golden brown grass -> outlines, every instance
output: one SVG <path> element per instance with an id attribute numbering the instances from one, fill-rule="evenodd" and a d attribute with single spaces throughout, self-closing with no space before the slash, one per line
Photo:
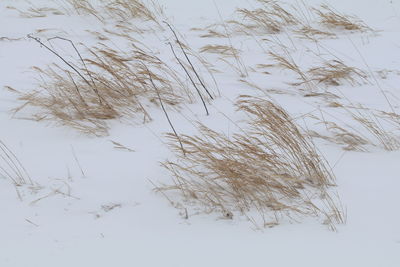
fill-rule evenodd
<path id="1" fill-rule="evenodd" d="M 154 3 L 156 2 L 151 1 L 147 1 L 148 5 L 144 1 L 138 0 L 115 0 L 111 1 L 105 1 L 105 7 L 112 17 L 116 17 L 122 20 L 128 20 L 136 18 L 155 22 L 160 25 L 158 19 L 158 15 L 160 15 L 155 12 L 161 12 L 161 8 Z M 151 4 L 154 8 L 150 8 L 148 4 Z"/>
<path id="2" fill-rule="evenodd" d="M 232 19 L 225 21 L 229 26 L 230 34 L 244 34 L 252 36 L 265 36 L 265 34 L 278 34 L 288 32 L 293 32 L 299 38 L 317 42 L 321 39 L 332 38 L 337 38 L 337 30 L 341 29 L 354 32 L 373 32 L 373 29 L 366 25 L 361 19 L 338 12 L 331 6 L 324 4 L 317 8 L 308 5 L 303 1 L 298 1 L 294 4 L 290 5 L 280 1 L 272 0 L 256 0 L 256 7 L 251 9 L 245 8 L 238 8 Z M 202 29 L 196 28 L 194 29 L 207 32 L 200 37 L 223 38 L 227 38 L 226 31 L 224 33 L 218 29 L 223 25 L 215 23 Z"/>
<path id="3" fill-rule="evenodd" d="M 82 132 L 99 136 L 108 134 L 108 120 L 117 119 L 126 119 L 130 122 L 140 121 L 145 122 L 152 120 L 148 110 L 152 105 L 160 106 L 160 102 L 167 108 L 177 108 L 184 102 L 193 104 L 195 96 L 190 87 L 182 78 L 182 74 L 178 72 L 175 64 L 160 59 L 158 51 L 154 51 L 138 39 L 144 31 L 141 25 L 137 26 L 134 19 L 155 22 L 161 28 L 161 20 L 171 29 L 175 37 L 174 43 L 169 43 L 173 54 L 178 62 L 182 67 L 198 93 L 208 114 L 206 105 L 208 98 L 213 99 L 214 94 L 201 76 L 203 70 L 194 65 L 199 63 L 210 75 L 216 85 L 211 69 L 212 65 L 198 55 L 187 45 L 180 41 L 177 33 L 170 24 L 166 23 L 163 19 L 162 9 L 153 1 L 130 0 L 98 1 L 84 0 L 80 1 L 72 0 L 67 0 L 61 7 L 70 13 L 75 12 L 82 15 L 91 14 L 103 22 L 108 18 L 114 19 L 113 27 L 105 28 L 102 32 L 90 31 L 100 42 L 93 48 L 86 48 L 83 57 L 72 41 L 65 38 L 54 37 L 42 42 L 39 38 L 28 35 L 30 39 L 34 40 L 47 50 L 61 62 L 52 64 L 47 69 L 36 67 L 32 68 L 40 75 L 38 87 L 34 92 L 19 94 L 19 99 L 24 102 L 21 107 L 14 109 L 17 112 L 28 106 L 37 108 L 31 118 L 39 121 L 44 120 L 72 127 Z M 53 48 L 52 42 L 56 39 L 71 43 L 76 53 L 76 60 L 72 62 Z M 112 38 L 117 38 L 128 45 L 127 49 L 111 48 Z M 175 46 L 180 47 L 182 54 L 175 53 Z"/>
<path id="4" fill-rule="evenodd" d="M 322 7 L 319 9 L 314 8 L 315 13 L 319 16 L 319 22 L 324 26 L 328 28 L 348 30 L 351 31 L 360 31 L 358 32 L 372 31 L 372 29 L 368 26 L 360 19 L 356 17 L 342 14 L 335 10 L 330 6 L 325 4 L 320 6 Z"/>
<path id="5" fill-rule="evenodd" d="M 151 117 L 147 110 L 148 105 L 159 105 L 158 96 L 149 80 L 149 75 L 151 75 L 158 88 L 160 96 L 165 106 L 176 107 L 183 102 L 191 102 L 192 94 L 180 79 L 175 71 L 151 52 L 134 45 L 130 51 L 119 52 L 104 45 L 88 50 L 88 56 L 81 62 L 76 62 L 75 66 L 53 64 L 44 70 L 36 67 L 34 69 L 41 77 L 38 90 L 28 93 L 20 94 L 19 99 L 25 103 L 15 111 L 30 106 L 40 108 L 32 118 L 38 120 L 55 121 L 62 125 L 66 125 L 88 134 L 101 135 L 107 134 L 108 126 L 106 121 L 112 119 L 121 119 L 125 118 L 134 119 L 144 122 L 151 121 Z"/>
<path id="6" fill-rule="evenodd" d="M 308 73 L 308 77 L 318 83 L 322 83 L 327 85 L 336 86 L 341 85 L 344 81 L 352 85 L 357 85 L 367 81 L 367 74 L 363 71 L 355 67 L 348 66 L 343 62 L 337 59 L 333 60 L 325 61 L 322 66 L 310 68 L 307 73 Z"/>
<path id="7" fill-rule="evenodd" d="M 360 134 L 340 126 L 337 123 L 324 121 L 325 128 L 330 135 L 328 136 L 323 135 L 314 131 L 309 131 L 309 135 L 314 138 L 320 138 L 325 140 L 336 144 L 342 146 L 344 150 L 349 151 L 354 151 L 367 152 L 366 144 L 367 145 L 372 143 L 365 137 Z"/>
<path id="8" fill-rule="evenodd" d="M 300 37 L 300 38 L 310 40 L 316 42 L 314 41 L 318 41 L 318 39 L 329 38 L 334 38 L 338 37 L 332 32 L 319 29 L 316 28 L 309 25 L 305 25 L 299 29 L 293 31 Z"/>
<path id="9" fill-rule="evenodd" d="M 56 15 L 64 15 L 64 12 L 56 8 L 44 7 L 38 7 L 29 1 L 26 1 L 29 6 L 26 10 L 22 10 L 18 8 L 11 6 L 7 6 L 8 9 L 14 10 L 18 11 L 20 16 L 24 18 L 40 18 L 48 16 L 49 14 Z"/>
<path id="10" fill-rule="evenodd" d="M 329 106 L 345 111 L 348 121 L 347 123 L 333 115 L 327 112 L 321 110 L 321 116 L 307 115 L 318 121 L 319 124 L 323 124 L 327 134 L 310 130 L 309 133 L 311 137 L 318 138 L 343 146 L 343 150 L 365 152 L 370 151 L 369 147 L 377 147 L 389 151 L 400 150 L 400 137 L 399 133 L 400 125 L 400 115 L 395 113 L 369 109 L 361 104 L 357 104 L 345 105 L 333 102 Z M 337 121 L 335 122 L 326 120 L 323 112 Z"/>
<path id="11" fill-rule="evenodd" d="M 152 0 L 145 1 L 139 0 L 64 0 L 60 1 L 55 1 L 55 7 L 40 6 L 40 3 L 34 3 L 30 1 L 26 1 L 27 6 L 29 6 L 25 11 L 12 6 L 7 6 L 8 9 L 13 9 L 18 11 L 22 17 L 31 18 L 45 17 L 49 15 L 69 15 L 73 14 L 93 16 L 103 23 L 108 19 L 114 19 L 112 20 L 127 22 L 131 20 L 137 19 L 154 22 L 161 27 L 161 24 L 158 17 L 163 15 L 163 11 L 162 7 Z"/>
<path id="12" fill-rule="evenodd" d="M 241 27 L 241 30 L 244 32 L 251 31 L 265 34 L 266 33 L 280 33 L 284 27 L 292 25 L 297 25 L 299 22 L 297 18 L 292 14 L 281 6 L 278 1 L 270 0 L 256 0 L 261 4 L 262 8 L 257 8 L 253 10 L 242 8 L 237 9 L 237 12 L 241 18 L 240 23 L 239 21 L 231 20 L 231 23 Z"/>
<path id="13" fill-rule="evenodd" d="M 65 0 L 71 6 L 67 9 L 82 15 L 88 14 L 94 16 L 102 22 L 109 18 L 116 20 L 123 21 L 128 21 L 134 19 L 139 19 L 147 21 L 151 21 L 157 23 L 160 27 L 161 25 L 158 20 L 158 16 L 162 14 L 162 8 L 153 1 L 151 0 L 147 1 L 137 0 L 102 0 L 98 1 L 88 0 Z"/>
<path id="14" fill-rule="evenodd" d="M 331 60 L 327 60 L 317 54 L 317 59 L 322 62 L 320 66 L 311 67 L 306 71 L 301 68 L 294 59 L 291 53 L 288 49 L 281 47 L 283 52 L 281 53 L 277 53 L 272 51 L 268 53 L 275 62 L 275 66 L 285 70 L 293 71 L 296 74 L 299 81 L 291 83 L 293 85 L 305 85 L 307 90 L 317 91 L 319 83 L 328 86 L 338 86 L 346 83 L 353 86 L 362 84 L 368 82 L 368 75 L 362 70 L 356 67 L 350 66 L 346 64 L 338 58 Z"/>
<path id="15" fill-rule="evenodd" d="M 251 118 L 248 124 L 249 129 L 240 134 L 236 134 L 231 138 L 202 125 L 199 127 L 200 135 L 194 136 L 180 136 L 186 153 L 183 154 L 174 134 L 169 136 L 172 148 L 176 151 L 177 161 L 167 161 L 163 165 L 173 176 L 173 185 L 157 188 L 164 193 L 179 192 L 185 204 L 199 206 L 207 212 L 219 212 L 227 218 L 233 218 L 235 214 L 244 215 L 256 226 L 261 228 L 277 224 L 284 218 L 290 218 L 296 220 L 304 216 L 320 217 L 334 230 L 335 224 L 344 222 L 343 211 L 338 207 L 329 193 L 329 187 L 334 186 L 335 178 L 309 138 L 301 133 L 300 128 L 294 124 L 291 118 L 281 107 L 267 100 L 246 96 L 242 96 L 237 104 L 238 109 L 247 113 Z"/>
<path id="16" fill-rule="evenodd" d="M 379 146 L 388 151 L 394 151 L 400 149 L 400 137 L 392 132 L 393 131 L 388 130 L 388 126 L 382 118 L 383 113 L 379 116 L 371 112 L 350 112 L 354 119 L 370 133 L 374 137 L 377 142 L 376 146 Z M 400 126 L 399 119 L 399 115 L 388 113 L 384 114 L 384 118 L 396 122 L 398 128 L 399 124 Z"/>
<path id="17" fill-rule="evenodd" d="M 98 11 L 96 11 L 96 7 L 90 2 L 94 2 L 93 1 L 87 0 L 66 0 L 67 3 L 69 3 L 73 11 L 71 12 L 75 12 L 80 15 L 84 15 L 89 14 L 94 16 L 100 20 L 103 21 L 104 19 L 104 17 L 100 15 Z"/>
<path id="18" fill-rule="evenodd" d="M 233 57 L 237 56 L 240 52 L 239 50 L 229 46 L 225 45 L 221 45 L 215 44 L 217 45 L 212 45 L 208 44 L 210 45 L 206 45 L 201 48 L 200 47 L 200 52 L 203 53 L 212 53 L 224 56 Z"/>
<path id="19" fill-rule="evenodd" d="M 283 53 L 279 54 L 273 51 L 269 52 L 269 55 L 275 63 L 275 66 L 280 68 L 284 70 L 288 70 L 293 72 L 299 77 L 297 77 L 299 81 L 291 83 L 293 85 L 305 85 L 309 91 L 315 90 L 315 86 L 311 83 L 312 81 L 308 76 L 308 74 L 297 64 L 289 50 L 283 47 L 282 46 Z"/>

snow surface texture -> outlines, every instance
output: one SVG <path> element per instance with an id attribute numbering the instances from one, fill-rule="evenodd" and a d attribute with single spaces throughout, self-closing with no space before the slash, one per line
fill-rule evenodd
<path id="1" fill-rule="evenodd" d="M 331 232 L 312 219 L 306 219 L 300 223 L 283 222 L 280 226 L 255 231 L 246 219 L 236 217 L 232 220 L 221 219 L 218 214 L 189 215 L 187 220 L 159 194 L 153 193 L 153 183 L 170 183 L 170 176 L 158 163 L 174 156 L 165 144 L 164 133 L 171 131 L 161 108 L 151 107 L 152 122 L 144 124 L 115 120 L 110 122 L 109 135 L 104 137 L 87 136 L 66 127 L 23 119 L 31 115 L 32 109 L 25 109 L 14 115 L 9 111 L 21 105 L 14 93 L 1 89 L 0 102 L 1 140 L 15 153 L 37 186 L 16 187 L 7 179 L 0 178 L 0 266 L 38 266 L 280 266 L 400 266 L 400 154 L 398 150 L 389 151 L 369 132 L 354 120 L 345 109 L 337 109 L 327 105 L 336 102 L 344 106 L 363 106 L 375 110 L 399 113 L 400 93 L 400 1 L 344 0 L 325 0 L 339 12 L 356 15 L 376 32 L 361 32 L 335 31 L 336 38 L 324 38 L 317 42 L 291 37 L 292 31 L 252 36 L 234 35 L 232 41 L 249 73 L 248 77 L 241 77 L 234 67 L 219 59 L 221 55 L 200 53 L 220 71 L 215 76 L 222 96 L 209 104 L 210 116 L 206 116 L 200 102 L 183 106 L 181 111 L 168 111 L 178 133 L 193 134 L 193 126 L 187 123 L 186 117 L 228 134 L 235 132 L 235 124 L 225 116 L 236 122 L 246 118 L 236 113 L 233 103 L 239 94 L 261 94 L 239 80 L 244 79 L 262 88 L 290 113 L 305 128 L 333 138 L 335 134 L 313 117 L 325 119 L 349 130 L 355 129 L 370 141 L 356 150 L 348 150 L 345 143 L 319 138 L 314 139 L 318 148 L 330 164 L 337 178 L 337 190 L 347 213 L 347 223 L 338 227 L 338 232 Z M 59 59 L 25 36 L 32 34 L 43 39 L 59 35 L 90 46 L 98 42 L 87 30 L 101 32 L 109 26 L 88 15 L 55 15 L 49 12 L 44 17 L 26 18 L 9 5 L 25 11 L 33 5 L 25 1 L 3 0 L 0 4 L 0 88 L 10 86 L 22 92 L 31 92 L 37 83 L 38 75 L 31 70 L 31 66 L 43 67 Z M 209 0 L 195 1 L 161 0 L 166 16 L 196 52 L 209 43 L 229 45 L 225 38 L 200 38 L 205 31 L 191 30 L 234 18 L 235 8 L 254 8 L 252 1 L 228 0 Z M 299 82 L 297 74 L 277 68 L 256 69 L 258 64 L 274 64 L 267 51 L 282 52 L 276 45 L 277 41 L 297 47 L 292 57 L 302 69 L 309 70 L 319 58 L 310 56 L 312 52 L 335 56 L 347 64 L 365 72 L 368 80 L 346 81 L 335 86 L 320 84 L 326 94 L 321 97 L 310 97 L 307 88 L 289 83 Z M 174 61 L 164 41 L 144 34 L 148 45 L 168 52 L 166 61 Z M 35 7 L 54 7 L 56 1 L 37 0 L 33 3 Z M 72 56 L 71 48 L 61 42 L 56 46 Z M 117 149 L 114 142 L 122 144 L 133 151 Z M 307 5 L 318 7 L 321 1 L 308 0 Z M 299 7 L 301 1 L 286 1 Z M 171 33 L 161 33 L 163 37 L 171 37 Z M 115 47 L 122 46 L 115 37 Z M 388 124 L 388 131 L 396 133 Z"/>

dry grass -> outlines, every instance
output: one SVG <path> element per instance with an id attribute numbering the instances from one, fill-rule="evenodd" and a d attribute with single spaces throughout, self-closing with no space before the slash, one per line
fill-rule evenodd
<path id="1" fill-rule="evenodd" d="M 328 132 L 329 132 L 330 136 L 326 136 L 321 134 L 314 131 L 309 131 L 309 135 L 314 138 L 320 138 L 344 147 L 342 148 L 347 151 L 353 151 L 368 152 L 366 145 L 372 143 L 364 137 L 359 133 L 355 133 L 354 131 L 351 131 L 340 126 L 334 122 L 328 122 L 324 121 L 325 127 Z"/>
<path id="2" fill-rule="evenodd" d="M 177 154 L 178 160 L 174 162 L 170 161 L 163 163 L 164 167 L 171 172 L 174 184 L 170 186 L 164 186 L 157 188 L 167 195 L 171 191 L 180 193 L 186 203 L 202 207 L 208 212 L 220 212 L 227 218 L 233 218 L 233 214 L 240 214 L 245 216 L 258 227 L 265 227 L 279 223 L 284 218 L 290 218 L 296 220 L 304 216 L 323 217 L 325 223 L 335 230 L 335 224 L 344 222 L 343 214 L 328 193 L 328 188 L 333 185 L 335 179 L 325 162 L 317 152 L 310 139 L 301 133 L 300 129 L 293 123 L 291 118 L 282 108 L 271 102 L 257 98 L 242 96 L 237 104 L 239 109 L 247 113 L 252 118 L 248 125 L 250 129 L 240 134 L 236 134 L 231 138 L 200 125 L 200 136 L 180 136 L 185 150 L 183 154 L 174 134 L 170 135 L 171 145 Z"/>
<path id="3" fill-rule="evenodd" d="M 158 96 L 148 79 L 150 74 L 158 87 L 160 96 L 165 106 L 176 107 L 183 102 L 191 102 L 192 94 L 180 79 L 174 70 L 151 52 L 134 45 L 130 51 L 119 52 L 103 45 L 96 48 L 88 49 L 89 56 L 73 65 L 61 65 L 54 64 L 46 69 L 34 68 L 41 76 L 41 80 L 38 86 L 39 90 L 25 94 L 20 94 L 19 99 L 25 103 L 15 111 L 28 106 L 38 107 L 39 109 L 32 119 L 39 120 L 55 121 L 62 125 L 67 125 L 87 134 L 106 135 L 108 128 L 106 120 L 128 118 L 136 118 L 144 122 L 151 121 L 151 117 L 147 110 L 148 105 L 159 105 Z"/>
<path id="4" fill-rule="evenodd" d="M 33 183 L 30 177 L 25 169 L 19 160 L 13 152 L 0 140 L 0 178 L 4 178 L 9 180 L 13 182 L 15 186 L 21 186 L 27 184 L 33 185 Z"/>
<path id="5" fill-rule="evenodd" d="M 274 65 L 284 70 L 288 70 L 293 72 L 298 75 L 299 82 L 290 83 L 293 85 L 306 85 L 307 89 L 310 90 L 315 90 L 314 85 L 310 82 L 312 81 L 308 76 L 308 74 L 304 71 L 302 69 L 297 63 L 294 59 L 288 49 L 282 48 L 284 52 L 283 54 L 279 54 L 275 52 L 272 51 L 268 53 L 271 57 L 272 59 L 276 64 Z"/>
<path id="6" fill-rule="evenodd" d="M 216 31 L 217 30 L 207 29 L 207 33 L 201 34 L 200 37 L 205 38 L 228 38 L 228 35 L 224 33 Z"/>
<path id="7" fill-rule="evenodd" d="M 314 131 L 309 131 L 310 136 L 323 139 L 342 146 L 344 150 L 365 152 L 369 151 L 368 145 L 374 146 L 389 151 L 400 150 L 400 137 L 399 133 L 400 125 L 400 115 L 381 111 L 372 110 L 360 104 L 347 106 L 338 103 L 333 107 L 338 108 L 346 112 L 345 114 L 350 117 L 349 123 L 347 123 L 331 114 L 327 113 L 328 116 L 334 118 L 336 122 L 326 120 L 321 110 L 321 117 L 313 116 L 309 116 L 323 124 L 329 135 Z"/>
<path id="8" fill-rule="evenodd" d="M 229 57 L 233 57 L 238 56 L 240 52 L 239 50 L 229 46 L 225 45 L 219 45 L 215 44 L 217 45 L 207 45 L 200 48 L 200 52 L 203 53 L 212 53 L 220 55 Z"/>
<path id="9" fill-rule="evenodd" d="M 93 15 L 103 21 L 106 15 L 113 18 L 121 20 L 140 19 L 146 20 L 153 21 L 157 22 L 157 15 L 153 12 L 156 12 L 149 7 L 149 4 L 156 8 L 154 1 L 149 1 L 145 2 L 141 0 L 102 0 L 98 1 L 88 0 L 66 0 L 78 14 L 88 14 Z"/>
<path id="10" fill-rule="evenodd" d="M 315 28 L 309 25 L 304 25 L 304 26 L 297 30 L 294 30 L 294 31 L 300 38 L 310 40 L 316 42 L 314 41 L 318 41 L 318 39 L 330 38 L 334 38 L 338 37 L 334 33 L 327 31 Z"/>
<path id="11" fill-rule="evenodd" d="M 336 59 L 337 60 L 325 61 L 322 66 L 318 67 L 314 67 L 308 70 L 307 75 L 310 79 L 324 84 L 333 86 L 337 86 L 342 84 L 342 82 L 346 82 L 352 85 L 358 85 L 362 83 L 367 81 L 367 74 L 363 71 L 357 68 L 346 65 L 345 63 Z"/>
<path id="12" fill-rule="evenodd" d="M 46 17 L 49 15 L 69 15 L 73 14 L 84 15 L 89 15 L 94 17 L 104 23 L 109 19 L 126 22 L 137 19 L 154 22 L 161 27 L 161 24 L 158 17 L 163 15 L 163 9 L 153 0 L 144 1 L 140 0 L 64 0 L 59 1 L 54 1 L 55 7 L 43 7 L 29 1 L 26 1 L 27 6 L 30 6 L 26 10 L 22 10 L 15 7 L 9 6 L 6 8 L 17 10 L 20 14 L 21 17 L 30 18 Z"/>
<path id="13" fill-rule="evenodd" d="M 292 32 L 299 38 L 317 42 L 321 39 L 332 38 L 337 38 L 336 30 L 341 29 L 354 32 L 373 32 L 373 30 L 360 19 L 354 16 L 342 14 L 330 6 L 325 4 L 317 8 L 309 6 L 303 1 L 297 1 L 292 5 L 273 0 L 256 0 L 256 7 L 250 9 L 246 8 L 238 8 L 232 19 L 225 21 L 230 27 L 230 34 L 244 34 L 252 36 L 265 36 L 265 34 L 276 34 Z M 200 37 L 219 38 L 226 38 L 227 34 L 219 30 L 222 24 L 213 24 L 202 29 L 196 28 L 195 29 L 207 32 Z"/>
<path id="14" fill-rule="evenodd" d="M 297 25 L 299 22 L 297 18 L 288 11 L 278 4 L 278 2 L 273 0 L 257 0 L 261 5 L 263 7 L 252 10 L 241 8 L 237 9 L 237 12 L 241 18 L 241 22 L 231 20 L 230 23 L 239 26 L 243 32 L 251 31 L 253 32 L 257 32 L 261 34 L 270 33 L 279 33 L 286 27 L 292 25 Z"/>
<path id="15" fill-rule="evenodd" d="M 161 12 L 162 9 L 158 6 L 152 1 L 147 1 L 148 5 L 144 1 L 138 0 L 115 0 L 111 1 L 106 1 L 105 9 L 110 13 L 110 16 L 119 18 L 121 20 L 128 20 L 132 19 L 137 18 L 149 21 L 152 21 L 160 25 L 158 20 L 158 16 Z M 148 4 L 151 4 L 153 8 L 149 8 Z"/>
<path id="16" fill-rule="evenodd" d="M 104 20 L 104 17 L 99 15 L 99 13 L 100 12 L 96 11 L 96 7 L 91 3 L 93 1 L 87 0 L 66 0 L 67 3 L 69 3 L 72 9 L 72 12 L 75 12 L 80 15 L 87 15 L 87 14 L 95 16 L 97 18 L 102 21 Z"/>
<path id="17" fill-rule="evenodd" d="M 281 47 L 283 53 L 277 53 L 272 51 L 268 53 L 275 62 L 275 66 L 285 70 L 293 71 L 297 76 L 298 82 L 289 83 L 294 86 L 305 85 L 307 90 L 318 91 L 318 85 L 323 84 L 327 86 L 338 86 L 346 83 L 354 86 L 364 84 L 369 81 L 366 72 L 356 67 L 350 66 L 348 65 L 338 58 L 331 60 L 326 60 L 320 55 L 316 55 L 318 60 L 322 62 L 320 66 L 311 67 L 307 71 L 300 67 L 294 59 L 291 53 L 288 49 Z"/>
<path id="18" fill-rule="evenodd" d="M 314 12 L 319 16 L 319 22 L 324 26 L 329 29 L 333 28 L 334 29 L 339 29 L 351 31 L 360 31 L 358 32 L 372 31 L 372 29 L 368 26 L 360 19 L 356 17 L 343 14 L 340 13 L 333 8 L 325 4 L 320 6 L 322 7 L 319 9 L 313 8 Z"/>
<path id="19" fill-rule="evenodd" d="M 370 133 L 377 141 L 376 145 L 381 147 L 388 151 L 394 151 L 400 149 L 400 137 L 396 135 L 392 132 L 387 129 L 387 124 L 380 117 L 375 114 L 371 112 L 367 113 L 355 112 L 357 113 L 351 113 L 354 119 Z M 391 119 L 396 121 L 399 127 L 399 116 L 390 115 Z"/>
<path id="20" fill-rule="evenodd" d="M 155 22 L 160 27 L 152 27 L 153 32 L 162 27 L 160 21 L 164 21 L 162 17 L 162 10 L 154 1 L 128 0 L 99 1 L 83 0 L 67 0 L 60 7 L 69 12 L 74 12 L 83 15 L 93 15 L 103 22 L 111 18 L 114 22 L 110 28 L 106 28 L 101 32 L 91 32 L 100 42 L 93 48 L 86 48 L 83 57 L 72 41 L 59 37 L 50 38 L 46 41 L 27 35 L 56 57 L 62 64 L 53 64 L 45 69 L 36 67 L 32 68 L 41 76 L 36 91 L 29 93 L 20 93 L 19 99 L 24 102 L 21 107 L 15 109 L 16 113 L 26 107 L 35 107 L 34 115 L 30 118 L 39 121 L 44 120 L 72 127 L 84 133 L 99 136 L 108 135 L 108 120 L 119 119 L 127 119 L 131 122 L 146 122 L 152 120 L 148 110 L 153 105 L 160 106 L 160 102 L 167 108 L 178 108 L 181 103 L 193 103 L 195 96 L 190 87 L 177 70 L 176 64 L 160 58 L 160 51 L 154 51 L 145 44 L 137 40 L 144 31 L 141 23 L 138 27 L 134 19 Z M 201 75 L 204 67 L 216 84 L 211 69 L 211 65 L 199 56 L 195 54 L 191 48 L 180 41 L 177 34 L 170 24 L 165 23 L 172 31 L 175 37 L 174 44 L 170 43 L 171 53 L 182 67 L 198 93 L 208 114 L 206 104 L 208 100 L 214 98 L 214 93 L 209 89 L 205 79 Z M 76 53 L 75 59 L 70 60 L 71 55 L 61 55 L 52 44 L 54 39 L 70 42 Z M 115 38 L 125 43 L 129 47 L 122 49 L 113 43 Z M 178 55 L 173 47 L 179 45 L 182 53 Z M 198 62 L 202 67 L 193 66 Z M 192 62 L 192 58 L 196 58 L 196 63 Z M 156 33 L 154 37 L 160 38 Z M 199 92 L 204 89 L 205 93 Z"/>
<path id="21" fill-rule="evenodd" d="M 115 149 L 125 151 L 131 152 L 135 152 L 136 151 L 118 142 L 111 140 L 110 141 L 114 146 Z"/>
<path id="22" fill-rule="evenodd" d="M 7 6 L 8 9 L 14 10 L 18 11 L 20 16 L 23 18 L 39 18 L 46 17 L 50 14 L 55 15 L 64 15 L 64 12 L 56 8 L 46 7 L 37 7 L 32 3 L 30 1 L 26 1 L 27 3 L 30 7 L 25 10 L 22 10 L 18 8 L 11 6 Z"/>

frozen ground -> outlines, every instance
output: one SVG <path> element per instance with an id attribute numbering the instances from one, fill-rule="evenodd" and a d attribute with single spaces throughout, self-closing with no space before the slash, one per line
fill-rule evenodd
<path id="1" fill-rule="evenodd" d="M 31 111 L 27 109 L 14 116 L 10 111 L 20 105 L 15 95 L 2 88 L 7 85 L 24 92 L 35 89 L 37 75 L 31 71 L 30 66 L 44 66 L 57 60 L 53 55 L 25 36 L 39 29 L 51 29 L 37 34 L 43 38 L 62 35 L 88 46 L 96 42 L 86 29 L 101 31 L 103 26 L 91 16 L 61 16 L 49 15 L 39 18 L 24 18 L 16 11 L 5 7 L 12 5 L 22 9 L 30 7 L 24 0 L 1 0 L 0 5 L 0 36 L 11 39 L 0 39 L 0 138 L 19 158 L 38 187 L 33 189 L 25 185 L 17 190 L 9 180 L 0 178 L 0 267 L 93 266 L 310 266 L 376 266 L 391 267 L 400 266 L 400 151 L 385 151 L 380 145 L 368 145 L 369 152 L 343 151 L 343 146 L 315 138 L 317 146 L 334 169 L 338 185 L 337 190 L 347 213 L 347 224 L 338 226 L 338 232 L 331 232 L 314 220 L 307 219 L 300 223 L 284 223 L 273 228 L 254 230 L 249 222 L 239 216 L 233 220 L 220 219 L 218 214 L 190 216 L 186 221 L 160 194 L 153 193 L 153 183 L 168 183 L 170 178 L 159 162 L 174 156 L 165 145 L 164 133 L 170 129 L 162 111 L 156 108 L 151 109 L 153 121 L 144 125 L 112 121 L 109 137 L 88 137 L 68 128 L 22 119 Z M 394 111 L 399 112 L 400 88 L 400 1 L 344 0 L 327 0 L 335 9 L 348 14 L 356 14 L 378 33 L 341 33 L 337 39 L 321 41 L 321 47 L 295 38 L 298 49 L 294 56 L 300 66 L 308 67 L 314 60 L 306 56 L 307 51 L 325 48 L 350 64 L 366 71 L 370 77 L 369 83 L 352 86 L 346 84 L 333 88 L 332 92 L 342 97 L 343 104 L 360 104 L 377 110 L 392 111 L 382 93 L 389 97 Z M 182 112 L 169 112 L 179 133 L 191 133 L 194 129 L 187 123 L 186 116 L 229 134 L 236 127 L 225 116 L 237 121 L 244 119 L 235 113 L 232 103 L 239 94 L 253 94 L 252 89 L 238 81 L 240 77 L 231 67 L 218 59 L 217 55 L 205 53 L 201 55 L 214 63 L 221 72 L 215 75 L 222 96 L 210 103 L 210 116 L 205 116 L 200 103 L 184 106 Z M 226 40 L 200 38 L 198 32 L 189 29 L 204 26 L 230 18 L 237 7 L 252 7 L 251 1 L 238 0 L 196 1 L 162 0 L 166 15 L 195 51 L 210 42 L 226 44 Z M 272 76 L 252 72 L 246 79 L 266 89 L 279 89 L 285 92 L 271 95 L 295 117 L 309 113 L 319 116 L 321 107 L 328 120 L 348 121 L 348 117 L 344 111 L 327 108 L 322 99 L 306 97 L 286 83 L 297 79 L 291 72 L 272 69 Z M 262 50 L 275 49 L 266 42 L 258 45 L 253 38 L 233 37 L 234 46 L 241 49 L 245 66 L 272 63 Z M 321 126 L 311 119 L 298 122 L 314 130 L 321 130 Z M 116 149 L 111 141 L 120 143 L 135 151 L 131 152 Z M 54 5 L 54 1 L 37 0 L 32 2 L 39 6 Z M 148 44 L 156 48 L 160 42 L 149 37 Z M 315 5 L 321 1 L 308 0 L 306 4 Z M 163 41 L 159 51 L 167 51 Z M 385 69 L 385 79 L 377 74 Z M 288 42 L 284 33 L 279 39 Z M 295 4 L 301 1 L 286 1 Z"/>

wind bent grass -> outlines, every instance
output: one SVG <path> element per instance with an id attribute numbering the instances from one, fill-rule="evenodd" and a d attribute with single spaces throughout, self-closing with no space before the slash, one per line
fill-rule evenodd
<path id="1" fill-rule="evenodd" d="M 295 125 L 290 117 L 281 107 L 267 100 L 246 96 L 242 96 L 237 103 L 237 108 L 249 115 L 251 119 L 248 123 L 249 129 L 230 138 L 203 125 L 199 125 L 199 135 L 195 136 L 184 135 L 180 137 L 186 154 L 183 154 L 179 143 L 175 135 L 169 135 L 171 148 L 176 152 L 177 160 L 164 162 L 163 166 L 172 174 L 173 184 L 160 186 L 156 189 L 171 199 L 173 191 L 182 197 L 184 204 L 204 208 L 205 212 L 220 212 L 228 218 L 233 218 L 234 214 L 244 215 L 257 227 L 261 228 L 280 223 L 285 217 L 296 221 L 303 216 L 322 217 L 324 221 L 331 229 L 335 229 L 335 224 L 344 222 L 344 212 L 333 199 L 329 188 L 335 184 L 335 178 L 324 160 L 318 153 L 310 139 L 301 133 L 299 127 Z"/>
<path id="2" fill-rule="evenodd" d="M 325 5 L 321 5 L 321 9 L 313 8 L 314 12 L 319 16 L 319 23 L 328 28 L 340 29 L 352 31 L 357 31 L 361 32 L 370 31 L 374 31 L 370 27 L 365 24 L 362 20 L 356 17 L 343 14 L 341 14 L 328 5 L 324 4 Z"/>
<path id="3" fill-rule="evenodd" d="M 243 32 L 251 31 L 255 31 L 261 33 L 279 33 L 287 26 L 293 25 L 297 25 L 299 21 L 295 16 L 278 4 L 278 2 L 273 0 L 258 0 L 262 7 L 252 10 L 241 8 L 237 9 L 237 13 L 241 16 L 243 22 L 239 22 L 234 20 L 230 21 L 230 23 L 235 24 L 241 28 Z"/>
<path id="4" fill-rule="evenodd" d="M 341 83 L 345 81 L 352 85 L 356 85 L 367 81 L 367 74 L 363 71 L 357 68 L 346 65 L 345 63 L 336 59 L 337 60 L 325 61 L 322 66 L 310 68 L 307 73 L 310 79 L 317 81 L 319 83 L 323 83 L 327 85 L 331 85 L 336 86 L 340 85 Z"/>
<path id="5" fill-rule="evenodd" d="M 33 69 L 41 75 L 42 80 L 39 84 L 39 90 L 29 93 L 20 93 L 19 99 L 23 101 L 23 105 L 15 110 L 17 112 L 28 106 L 36 107 L 40 109 L 32 118 L 36 120 L 56 121 L 62 125 L 67 125 L 85 133 L 101 136 L 107 134 L 108 129 L 107 120 L 129 118 L 142 118 L 143 122 L 151 121 L 151 117 L 147 109 L 148 104 L 159 105 L 159 96 L 154 90 L 149 79 L 149 73 L 159 89 L 159 94 L 164 104 L 171 107 L 176 107 L 183 102 L 190 102 L 192 98 L 191 92 L 185 86 L 173 69 L 165 63 L 152 52 L 136 45 L 129 51 L 121 53 L 103 44 L 97 47 L 87 49 L 88 56 L 74 64 L 67 62 L 64 67 L 54 63 L 45 70 L 37 67 Z M 59 58 L 63 58 L 53 51 Z"/>

